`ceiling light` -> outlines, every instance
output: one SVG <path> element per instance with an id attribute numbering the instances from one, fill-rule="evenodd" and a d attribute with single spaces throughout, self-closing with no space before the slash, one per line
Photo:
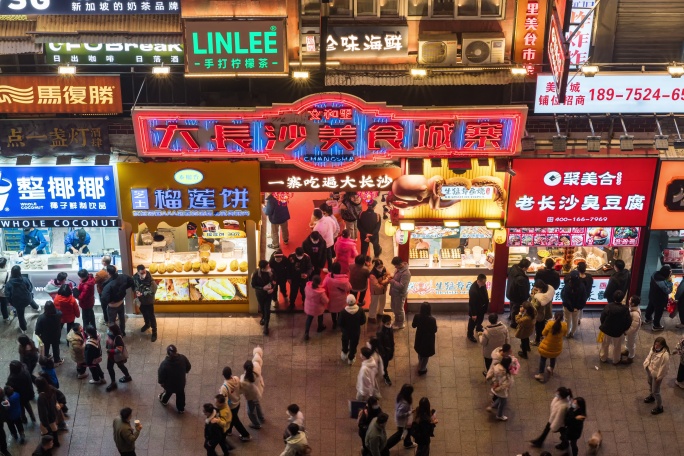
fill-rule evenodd
<path id="1" fill-rule="evenodd" d="M 65 66 L 63 65 L 58 67 L 58 73 L 62 75 L 72 75 L 76 73 L 76 67 L 74 66 L 67 65 Z"/>
<path id="2" fill-rule="evenodd" d="M 307 71 L 293 71 L 292 74 L 292 78 L 302 80 L 309 79 L 310 75 L 311 74 Z"/>
<path id="3" fill-rule="evenodd" d="M 525 68 L 521 67 L 511 67 L 510 71 L 512 76 L 523 76 L 523 77 L 527 75 L 527 71 Z"/>
<path id="4" fill-rule="evenodd" d="M 489 221 L 485 221 L 485 224 L 486 228 L 491 229 L 500 229 L 502 225 L 500 221 L 496 220 L 487 220 Z"/>
<path id="5" fill-rule="evenodd" d="M 165 66 L 161 65 L 163 66 L 156 66 L 152 68 L 152 73 L 156 75 L 166 75 L 170 73 L 170 68 L 169 66 Z"/>
<path id="6" fill-rule="evenodd" d="M 594 77 L 599 71 L 599 67 L 596 65 L 584 65 L 581 69 L 582 74 L 586 77 Z"/>
<path id="7" fill-rule="evenodd" d="M 455 228 L 460 226 L 460 222 L 457 220 L 444 220 L 443 223 L 444 227 L 451 228 Z"/>
<path id="8" fill-rule="evenodd" d="M 427 76 L 427 71 L 426 69 L 418 68 L 412 68 L 410 71 L 410 75 L 413 77 L 423 77 Z"/>
<path id="9" fill-rule="evenodd" d="M 535 151 L 536 149 L 536 140 L 534 136 L 526 136 L 521 139 L 522 146 L 522 150 L 525 152 Z"/>
<path id="10" fill-rule="evenodd" d="M 415 228 L 415 222 L 412 220 L 404 220 L 399 222 L 399 228 L 403 231 L 413 231 Z"/>
<path id="11" fill-rule="evenodd" d="M 620 136 L 620 150 L 623 151 L 633 151 L 634 149 L 634 136 L 632 135 L 624 135 Z"/>
<path id="12" fill-rule="evenodd" d="M 601 148 L 601 136 L 587 136 L 587 151 L 590 152 L 600 152 Z"/>
<path id="13" fill-rule="evenodd" d="M 671 77 L 676 78 L 681 78 L 684 74 L 684 67 L 674 64 L 667 67 L 667 70 Z"/>

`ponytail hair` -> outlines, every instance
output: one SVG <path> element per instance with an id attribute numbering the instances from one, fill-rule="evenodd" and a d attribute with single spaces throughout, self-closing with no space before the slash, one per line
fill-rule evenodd
<path id="1" fill-rule="evenodd" d="M 554 319 L 555 321 L 550 332 L 554 335 L 556 335 L 560 333 L 562 329 L 563 315 L 562 311 L 557 311 L 554 315 Z"/>
<path id="2" fill-rule="evenodd" d="M 255 381 L 254 366 L 252 361 L 249 360 L 244 363 L 244 367 L 243 365 L 245 371 L 244 376 L 245 380 L 246 380 L 253 383 Z"/>

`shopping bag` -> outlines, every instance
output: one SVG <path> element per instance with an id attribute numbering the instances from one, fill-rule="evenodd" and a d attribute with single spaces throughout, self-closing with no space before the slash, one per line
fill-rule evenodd
<path id="1" fill-rule="evenodd" d="M 34 344 L 38 350 L 39 356 L 44 356 L 44 344 L 41 339 L 35 332 L 32 338 Z"/>
<path id="2" fill-rule="evenodd" d="M 677 315 L 677 302 L 672 298 L 668 298 L 668 303 L 666 309 L 669 314 L 670 318 L 675 318 Z"/>
<path id="3" fill-rule="evenodd" d="M 598 343 L 602 343 L 604 339 L 605 334 L 601 331 L 599 331 L 599 333 L 597 337 L 597 341 Z"/>
<path id="4" fill-rule="evenodd" d="M 140 300 L 137 298 L 135 298 L 133 302 L 134 302 L 134 314 L 138 315 L 141 313 L 140 308 Z"/>
<path id="5" fill-rule="evenodd" d="M 358 417 L 359 411 L 366 407 L 366 401 L 350 400 L 349 402 L 350 418 L 354 418 L 355 419 Z"/>

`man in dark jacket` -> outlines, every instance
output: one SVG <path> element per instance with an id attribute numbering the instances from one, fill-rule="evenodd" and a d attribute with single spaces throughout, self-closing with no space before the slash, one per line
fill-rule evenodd
<path id="1" fill-rule="evenodd" d="M 305 286 L 311 275 L 313 268 L 310 257 L 305 253 L 302 247 L 297 247 L 294 253 L 288 257 L 289 267 L 289 277 L 291 282 L 290 289 L 289 307 L 288 310 L 292 311 L 295 307 L 295 302 L 298 294 L 301 293 L 302 298 L 302 302 L 304 302 L 305 296 Z"/>
<path id="2" fill-rule="evenodd" d="M 290 218 L 289 210 L 286 203 L 281 203 L 270 193 L 266 198 L 266 204 L 264 209 L 264 213 L 268 218 L 271 228 L 271 244 L 268 245 L 269 248 L 276 249 L 280 248 L 280 237 L 279 228 L 282 233 L 284 245 L 287 245 L 289 241 L 288 221 Z"/>
<path id="3" fill-rule="evenodd" d="M 535 275 L 535 282 L 538 280 L 542 280 L 546 284 L 551 286 L 557 291 L 560 286 L 560 276 L 558 272 L 554 269 L 555 263 L 553 259 L 547 258 L 545 261 L 545 268 L 539 269 Z"/>
<path id="4" fill-rule="evenodd" d="M 645 323 L 653 323 L 652 331 L 661 331 L 665 329 L 661 324 L 661 317 L 667 305 L 669 297 L 673 290 L 673 283 L 670 265 L 664 265 L 660 270 L 655 272 L 651 277 L 650 281 L 649 298 L 645 316 Z"/>
<path id="5" fill-rule="evenodd" d="M 479 274 L 476 281 L 471 286 L 469 290 L 469 304 L 468 314 L 469 318 L 467 328 L 467 338 L 472 342 L 476 343 L 478 342 L 474 335 L 475 328 L 479 332 L 483 331 L 482 324 L 485 315 L 488 311 L 489 303 L 489 297 L 486 286 L 486 276 L 483 274 Z"/>
<path id="6" fill-rule="evenodd" d="M 509 326 L 514 329 L 518 327 L 514 318 L 519 312 L 521 304 L 529 299 L 530 295 L 530 281 L 526 274 L 528 269 L 531 264 L 530 260 L 523 258 L 518 264 L 511 267 L 508 272 L 508 279 L 506 292 L 506 296 L 510 302 L 510 309 L 509 320 L 513 323 Z"/>
<path id="7" fill-rule="evenodd" d="M 630 328 L 632 320 L 628 306 L 620 304 L 625 295 L 622 291 L 618 290 L 614 294 L 614 301 L 607 304 L 602 311 L 600 318 L 600 330 L 605 334 L 600 349 L 599 355 L 602 362 L 607 362 L 609 353 L 612 347 L 612 361 L 614 365 L 619 365 L 621 357 L 621 342 L 626 331 Z"/>
<path id="8" fill-rule="evenodd" d="M 265 260 L 259 260 L 258 269 L 252 274 L 250 285 L 255 291 L 259 309 L 262 315 L 260 323 L 263 327 L 263 334 L 268 336 L 271 309 L 270 306 L 274 289 L 275 280 L 270 268 L 269 262 Z"/>
<path id="9" fill-rule="evenodd" d="M 48 434 L 42 436 L 39 444 L 36 448 L 32 454 L 32 456 L 52 456 L 53 454 L 52 450 L 54 446 L 54 440 L 53 436 Z M 5 448 L 4 454 L 9 455 Z"/>
<path id="10" fill-rule="evenodd" d="M 341 359 L 348 362 L 349 365 L 353 365 L 361 331 L 361 326 L 366 323 L 366 318 L 365 311 L 358 306 L 356 302 L 356 298 L 352 295 L 347 295 L 347 305 L 343 311 L 339 313 L 339 325 L 342 333 L 341 337 L 342 343 Z"/>
<path id="11" fill-rule="evenodd" d="M 276 283 L 271 298 L 277 309 L 279 291 L 282 295 L 285 303 L 288 297 L 287 286 L 287 282 L 289 274 L 289 262 L 280 249 L 277 249 L 271 256 L 269 263 L 272 272 Z"/>
<path id="12" fill-rule="evenodd" d="M 184 413 L 185 405 L 185 395 L 186 375 L 191 369 L 191 365 L 188 359 L 184 355 L 177 353 L 177 348 L 173 345 L 167 346 L 167 356 L 162 362 L 158 370 L 158 382 L 164 390 L 158 397 L 162 405 L 166 406 L 171 396 L 176 393 L 176 406 L 179 414 Z"/>
<path id="13" fill-rule="evenodd" d="M 115 266 L 111 265 L 106 267 L 109 279 L 105 284 L 100 298 L 101 302 L 107 307 L 108 317 L 109 324 L 115 324 L 118 315 L 119 321 L 119 326 L 124 337 L 126 335 L 125 328 L 125 306 L 124 301 L 126 293 L 129 288 L 133 290 L 135 287 L 135 283 L 132 277 L 124 274 L 119 274 Z"/>
<path id="14" fill-rule="evenodd" d="M 15 308 L 19 324 L 20 329 L 24 334 L 27 329 L 27 323 L 25 317 L 25 308 L 32 305 L 33 299 L 33 286 L 29 279 L 22 276 L 20 266 L 16 265 L 12 267 L 10 276 L 5 285 L 4 292 L 9 304 Z"/>
<path id="15" fill-rule="evenodd" d="M 610 303 L 614 301 L 614 295 L 615 291 L 619 290 L 623 292 L 623 298 L 627 295 L 631 278 L 630 271 L 626 269 L 624 261 L 620 259 L 615 261 L 613 275 L 610 277 L 604 293 L 605 300 Z"/>
<path id="16" fill-rule="evenodd" d="M 319 275 L 322 268 L 324 268 L 328 259 L 328 251 L 326 242 L 317 231 L 313 231 L 303 242 L 302 247 L 304 251 L 309 257 L 311 260 L 314 275 Z"/>
<path id="17" fill-rule="evenodd" d="M 366 210 L 359 215 L 358 226 L 361 239 L 361 250 L 360 254 L 365 256 L 369 249 L 369 244 L 373 244 L 374 254 L 375 259 L 380 256 L 382 252 L 379 241 L 379 233 L 381 226 L 381 216 L 375 212 L 375 208 L 378 202 L 372 200 L 368 205 Z"/>
<path id="18" fill-rule="evenodd" d="M 155 296 L 157 288 L 157 284 L 152 278 L 150 274 L 146 269 L 144 265 L 137 265 L 137 274 L 134 274 L 133 279 L 135 286 L 135 294 L 140 304 L 140 312 L 144 319 L 144 324 L 140 331 L 144 333 L 151 328 L 152 330 L 151 342 L 157 341 L 157 324 L 154 309 Z"/>

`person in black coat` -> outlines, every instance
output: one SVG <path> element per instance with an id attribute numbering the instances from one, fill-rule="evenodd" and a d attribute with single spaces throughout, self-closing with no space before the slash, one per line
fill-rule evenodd
<path id="1" fill-rule="evenodd" d="M 650 281 L 649 296 L 649 301 L 646 309 L 645 316 L 646 323 L 652 323 L 652 327 L 653 331 L 662 331 L 664 328 L 661 323 L 662 315 L 668 303 L 669 297 L 673 290 L 673 281 L 670 265 L 664 265 L 660 270 L 655 272 L 651 277 Z"/>
<path id="2" fill-rule="evenodd" d="M 562 442 L 556 446 L 557 449 L 562 450 L 566 449 L 570 446 L 572 456 L 578 456 L 579 452 L 578 449 L 577 442 L 581 437 L 583 430 L 584 423 L 586 419 L 586 407 L 585 400 L 581 397 L 577 397 L 572 400 L 570 407 L 568 407 L 565 417 L 565 427 L 561 435 Z"/>
<path id="3" fill-rule="evenodd" d="M 519 312 L 520 307 L 522 303 L 528 300 L 530 296 L 530 281 L 527 275 L 527 271 L 531 264 L 530 260 L 523 258 L 517 265 L 513 265 L 509 270 L 508 275 L 508 279 L 506 291 L 506 296 L 509 300 L 510 304 L 510 309 L 509 320 L 513 323 L 509 326 L 514 329 L 518 327 L 514 319 Z"/>
<path id="4" fill-rule="evenodd" d="M 165 406 L 167 405 L 169 400 L 173 394 L 176 394 L 176 406 L 179 414 L 184 413 L 185 405 L 185 395 L 186 375 L 191 369 L 191 365 L 188 359 L 184 355 L 177 353 L 177 348 L 173 345 L 167 346 L 167 356 L 162 362 L 158 370 L 158 382 L 164 390 L 158 397 L 160 402 Z"/>
<path id="5" fill-rule="evenodd" d="M 22 423 L 27 424 L 26 412 L 28 414 L 34 424 L 36 420 L 30 401 L 35 398 L 35 392 L 33 386 L 33 381 L 31 375 L 25 365 L 19 361 L 14 360 L 9 363 L 9 375 L 7 379 L 6 384 L 10 386 L 19 394 L 22 407 L 21 417 Z"/>
<path id="6" fill-rule="evenodd" d="M 342 350 L 340 355 L 342 360 L 347 360 L 349 365 L 353 364 L 358 344 L 360 338 L 361 326 L 366 323 L 366 318 L 365 311 L 356 304 L 356 298 L 352 295 L 347 295 L 347 305 L 343 311 L 339 313 L 338 324 L 341 329 Z"/>
<path id="7" fill-rule="evenodd" d="M 437 330 L 436 320 L 431 314 L 431 307 L 429 303 L 425 302 L 421 304 L 420 313 L 414 316 L 412 323 L 412 327 L 416 329 L 414 348 L 418 355 L 419 364 L 418 365 L 418 375 L 425 375 L 427 372 L 427 365 L 429 358 L 435 354 L 435 337 Z"/>
<path id="8" fill-rule="evenodd" d="M 265 260 L 260 260 L 258 269 L 253 274 L 251 280 L 251 286 L 255 291 L 259 308 L 262 315 L 260 323 L 263 327 L 263 334 L 268 336 L 271 310 L 270 304 L 274 293 L 275 280 L 270 268 L 269 262 Z"/>
<path id="9" fill-rule="evenodd" d="M 50 349 L 52 346 L 54 362 L 56 366 L 62 364 L 64 360 L 60 356 L 60 350 L 59 345 L 62 327 L 61 318 L 62 313 L 55 308 L 53 301 L 47 301 L 44 307 L 44 313 L 38 317 L 35 328 L 35 332 L 40 338 L 44 345 L 44 356 L 47 357 L 50 355 Z"/>
<path id="10" fill-rule="evenodd" d="M 472 342 L 476 343 L 478 342 L 474 335 L 475 328 L 479 332 L 483 331 L 482 324 L 485 315 L 488 311 L 489 303 L 489 297 L 486 286 L 487 277 L 483 274 L 479 274 L 476 281 L 473 282 L 469 290 L 469 307 L 468 314 L 469 318 L 467 328 L 467 338 Z"/>
<path id="11" fill-rule="evenodd" d="M 618 258 L 613 265 L 614 271 L 613 275 L 610 277 L 604 293 L 605 300 L 609 303 L 614 301 L 614 293 L 619 290 L 623 292 L 623 298 L 627 296 L 631 280 L 631 276 L 630 271 L 626 269 L 626 265 L 624 261 Z"/>
<path id="12" fill-rule="evenodd" d="M 382 224 L 382 220 L 379 214 L 374 211 L 377 204 L 375 200 L 369 202 L 366 210 L 360 214 L 358 222 L 358 227 L 361 239 L 361 249 L 360 254 L 365 256 L 369 249 L 369 245 L 372 244 L 374 251 L 374 257 L 377 258 L 381 255 L 382 251 L 379 240 L 379 231 Z"/>
<path id="13" fill-rule="evenodd" d="M 281 203 L 270 193 L 266 198 L 265 202 L 264 213 L 268 218 L 271 228 L 271 244 L 268 245 L 269 248 L 276 249 L 280 248 L 280 238 L 279 227 L 282 234 L 284 244 L 288 245 L 289 239 L 288 221 L 290 218 L 290 213 L 286 203 Z"/>
<path id="14" fill-rule="evenodd" d="M 288 258 L 288 277 L 291 281 L 290 288 L 289 306 L 288 310 L 292 311 L 295 307 L 295 302 L 298 294 L 301 293 L 303 303 L 305 299 L 305 288 L 306 284 L 310 279 L 312 274 L 313 268 L 311 260 L 302 247 L 297 247 L 294 253 L 290 254 Z"/>
<path id="15" fill-rule="evenodd" d="M 535 283 L 537 280 L 541 280 L 548 285 L 552 286 L 554 290 L 558 290 L 560 286 L 561 281 L 559 273 L 554 269 L 555 263 L 553 259 L 547 258 L 545 261 L 545 268 L 538 270 L 535 275 Z"/>
<path id="16" fill-rule="evenodd" d="M 288 297 L 287 286 L 289 262 L 281 250 L 277 249 L 271 256 L 269 263 L 272 272 L 276 283 L 271 298 L 276 305 L 278 304 L 278 291 L 282 294 L 284 301 L 287 302 Z"/>
<path id="17" fill-rule="evenodd" d="M 125 274 L 119 274 L 115 266 L 110 265 L 106 267 L 109 279 L 105 284 L 102 292 L 100 296 L 100 300 L 104 307 L 106 306 L 108 314 L 108 322 L 112 324 L 116 322 L 118 316 L 119 326 L 122 332 L 122 336 L 126 336 L 125 326 L 125 306 L 124 301 L 128 289 L 135 290 L 135 283 L 133 278 Z"/>
<path id="18" fill-rule="evenodd" d="M 614 294 L 615 301 L 607 304 L 604 308 L 600 316 L 600 331 L 604 333 L 604 337 L 600 349 L 599 354 L 601 362 L 607 362 L 612 347 L 612 361 L 614 365 L 619 364 L 621 359 L 621 345 L 625 332 L 630 328 L 632 321 L 630 310 L 627 306 L 621 304 L 624 295 L 622 291 L 618 290 Z"/>
<path id="19" fill-rule="evenodd" d="M 385 382 L 388 386 L 392 385 L 388 372 L 388 364 L 393 358 L 395 347 L 394 335 L 392 327 L 392 320 L 390 315 L 386 314 L 382 316 L 381 326 L 378 329 L 376 335 L 379 346 L 379 352 L 383 361 L 384 373 L 384 378 Z"/>
<path id="20" fill-rule="evenodd" d="M 302 247 L 305 253 L 310 257 L 313 268 L 313 275 L 320 275 L 321 269 L 325 268 L 326 263 L 328 260 L 328 247 L 324 239 L 323 239 L 318 231 L 314 231 L 302 242 Z"/>
<path id="21" fill-rule="evenodd" d="M 21 331 L 24 332 L 27 330 L 27 323 L 25 317 L 25 309 L 29 306 L 33 306 L 33 286 L 29 279 L 22 276 L 20 266 L 12 266 L 10 276 L 5 285 L 5 296 L 9 303 L 15 308 Z"/>

